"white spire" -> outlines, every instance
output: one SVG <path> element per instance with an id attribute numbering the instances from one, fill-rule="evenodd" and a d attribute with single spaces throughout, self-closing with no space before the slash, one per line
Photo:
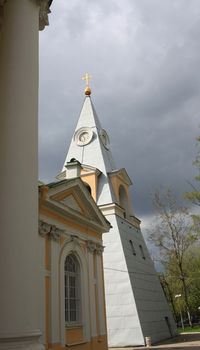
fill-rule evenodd
<path id="1" fill-rule="evenodd" d="M 66 170 L 65 166 L 73 157 L 77 160 L 82 164 L 89 165 L 93 167 L 97 168 L 102 172 L 104 176 L 101 176 L 99 187 L 99 195 L 97 198 L 97 203 L 100 204 L 108 203 L 113 201 L 113 196 L 110 187 L 107 182 L 107 173 L 112 171 L 116 169 L 109 146 L 109 138 L 106 131 L 102 128 L 100 123 L 96 112 L 92 103 L 90 96 L 86 96 L 74 134 L 72 138 L 70 146 L 67 155 L 66 159 L 63 166 L 63 171 Z M 102 203 L 101 197 L 104 199 Z M 103 196 L 103 192 L 105 192 Z"/>

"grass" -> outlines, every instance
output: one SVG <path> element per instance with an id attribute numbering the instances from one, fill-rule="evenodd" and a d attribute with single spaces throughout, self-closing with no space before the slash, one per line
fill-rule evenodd
<path id="1" fill-rule="evenodd" d="M 184 330 L 182 328 L 178 328 L 178 333 L 188 332 L 186 333 L 200 332 L 200 325 L 196 325 L 192 327 L 192 328 L 188 326 L 185 327 Z"/>

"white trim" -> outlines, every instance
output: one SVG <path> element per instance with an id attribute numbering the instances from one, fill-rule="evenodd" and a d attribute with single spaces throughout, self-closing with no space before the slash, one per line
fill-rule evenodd
<path id="1" fill-rule="evenodd" d="M 99 327 L 100 336 L 101 335 L 105 335 L 106 333 L 106 325 L 105 318 L 106 320 L 105 309 L 104 290 L 103 274 L 103 270 L 102 255 L 96 254 L 96 262 L 97 282 L 97 293 L 98 301 L 97 299 L 98 307 Z"/>
<path id="2" fill-rule="evenodd" d="M 60 311 L 60 315 L 61 337 L 61 343 L 63 346 L 66 344 L 65 337 L 65 328 L 66 330 L 65 321 L 65 314 L 64 291 L 64 265 L 66 257 L 72 252 L 77 258 L 80 266 L 80 277 L 81 293 L 80 297 L 81 303 L 81 316 L 82 320 L 84 341 L 88 342 L 91 336 L 90 331 L 90 320 L 88 306 L 90 302 L 89 300 L 88 285 L 88 263 L 85 255 L 81 247 L 77 244 L 75 245 L 73 241 L 65 243 L 61 250 L 60 255 Z"/>
<path id="3" fill-rule="evenodd" d="M 91 333 L 92 337 L 96 336 L 97 334 L 96 314 L 96 309 L 95 290 L 95 281 L 96 283 L 94 276 L 94 255 L 92 250 L 88 248 L 88 270 L 90 278 L 89 279 L 89 290 L 90 308 L 91 327 Z"/>

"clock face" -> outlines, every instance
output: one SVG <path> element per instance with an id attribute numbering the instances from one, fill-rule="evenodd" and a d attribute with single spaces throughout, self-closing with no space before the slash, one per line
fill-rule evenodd
<path id="1" fill-rule="evenodd" d="M 90 143 L 93 137 L 93 132 L 91 128 L 87 127 L 83 127 L 79 129 L 78 129 L 75 134 L 74 136 L 74 140 L 78 146 L 82 146 L 86 145 Z"/>
<path id="2" fill-rule="evenodd" d="M 109 138 L 107 132 L 103 129 L 101 129 L 99 133 L 100 139 L 103 145 L 107 150 L 109 149 L 109 145 L 110 143 Z"/>

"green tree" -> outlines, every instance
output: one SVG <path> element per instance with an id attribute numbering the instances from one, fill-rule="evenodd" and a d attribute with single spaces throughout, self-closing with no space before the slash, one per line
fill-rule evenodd
<path id="1" fill-rule="evenodd" d="M 184 261 L 186 273 L 188 277 L 189 295 L 189 301 L 193 314 L 197 314 L 198 310 L 198 308 L 200 305 L 200 244 L 195 244 L 195 246 L 192 246 L 187 253 L 185 257 L 185 263 Z"/>
<path id="2" fill-rule="evenodd" d="M 154 224 L 154 226 L 149 235 L 149 240 L 154 243 L 157 248 L 159 249 L 161 260 L 165 268 L 165 271 L 177 281 L 181 287 L 185 306 L 190 326 L 192 326 L 190 311 L 189 297 L 187 277 L 187 272 L 185 268 L 185 263 L 184 263 L 186 254 L 191 246 L 198 240 L 198 234 L 191 229 L 191 217 L 187 208 L 179 206 L 170 189 L 167 189 L 163 191 L 156 191 L 153 196 L 153 201 L 156 211 L 156 218 Z"/>

